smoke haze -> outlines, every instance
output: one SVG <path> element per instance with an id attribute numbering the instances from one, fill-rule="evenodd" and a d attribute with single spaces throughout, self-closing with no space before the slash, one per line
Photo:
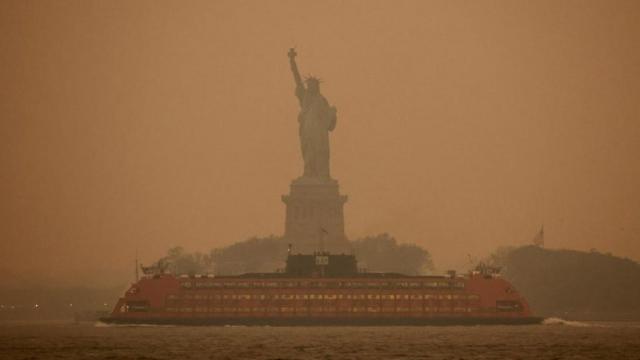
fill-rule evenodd
<path id="1" fill-rule="evenodd" d="M 0 263 L 10 275 L 2 282 L 35 279 L 47 282 L 113 284 L 132 278 L 136 248 L 143 263 L 157 259 L 173 246 L 206 251 L 257 235 L 283 234 L 284 206 L 279 197 L 302 171 L 297 132 L 297 107 L 287 56 L 287 49 L 296 45 L 301 72 L 323 78 L 322 91 L 338 109 L 338 124 L 331 136 L 331 171 L 349 200 L 345 207 L 346 232 L 350 239 L 387 232 L 402 242 L 413 242 L 428 249 L 438 270 L 465 266 L 467 255 L 484 256 L 501 244 L 527 244 L 544 223 L 547 247 L 605 251 L 640 260 L 640 50 L 640 3 L 632 1 L 483 1 L 361 1 L 299 2 L 225 1 L 47 2 L 3 1 L 0 5 Z"/>

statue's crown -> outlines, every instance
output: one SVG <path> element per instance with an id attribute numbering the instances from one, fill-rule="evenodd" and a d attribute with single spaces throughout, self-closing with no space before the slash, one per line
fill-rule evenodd
<path id="1" fill-rule="evenodd" d="M 305 77 L 305 82 L 308 84 L 314 83 L 315 84 L 319 84 L 323 81 L 322 80 L 312 75 L 310 75 Z"/>

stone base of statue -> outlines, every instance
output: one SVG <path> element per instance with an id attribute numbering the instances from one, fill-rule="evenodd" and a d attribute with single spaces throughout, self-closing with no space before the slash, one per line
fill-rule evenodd
<path id="1" fill-rule="evenodd" d="M 293 251 L 304 253 L 316 251 L 329 251 L 335 253 L 348 252 L 350 249 L 345 235 L 343 206 L 348 196 L 340 195 L 338 181 L 331 179 L 324 179 L 301 177 L 291 182 L 290 193 L 281 197 L 286 206 L 285 237 L 293 246 Z"/>

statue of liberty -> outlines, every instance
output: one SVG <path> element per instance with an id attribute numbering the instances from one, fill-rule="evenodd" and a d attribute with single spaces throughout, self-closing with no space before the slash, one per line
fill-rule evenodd
<path id="1" fill-rule="evenodd" d="M 290 49 L 288 55 L 296 86 L 295 94 L 299 101 L 300 109 L 298 117 L 300 142 L 304 166 L 303 177 L 325 180 L 330 179 L 329 162 L 330 153 L 329 144 L 329 132 L 336 128 L 337 112 L 335 106 L 330 106 L 328 102 L 320 92 L 320 80 L 311 76 L 306 78 L 304 84 L 299 73 L 295 59 L 296 55 L 295 49 Z"/>

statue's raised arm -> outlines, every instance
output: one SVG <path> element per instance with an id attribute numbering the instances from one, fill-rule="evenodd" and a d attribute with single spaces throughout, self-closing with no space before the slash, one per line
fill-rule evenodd
<path id="1" fill-rule="evenodd" d="M 295 59 L 295 58 L 297 54 L 294 48 L 291 48 L 288 53 L 288 54 L 290 61 L 291 70 L 293 74 L 296 86 L 296 92 L 300 89 L 304 89 L 303 83 L 300 75 L 298 69 Z"/>

